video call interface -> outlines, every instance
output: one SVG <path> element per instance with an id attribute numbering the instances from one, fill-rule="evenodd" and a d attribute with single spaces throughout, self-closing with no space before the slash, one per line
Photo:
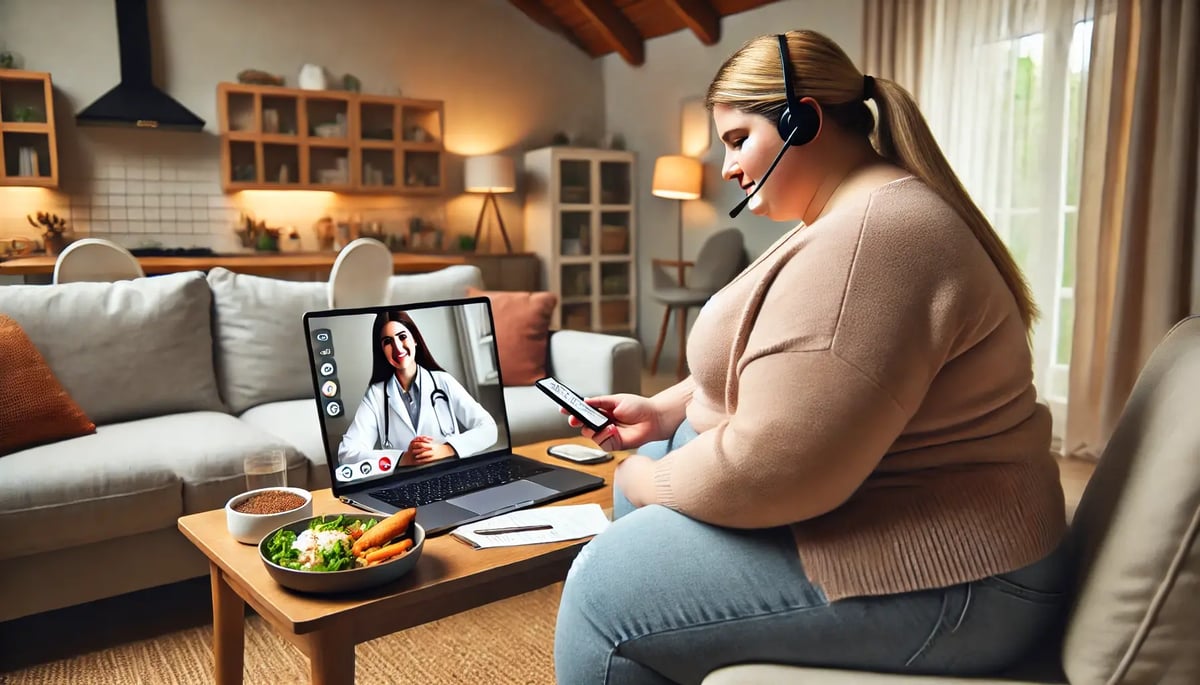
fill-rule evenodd
<path id="1" fill-rule="evenodd" d="M 396 307 L 308 318 L 306 324 L 319 410 L 333 479 L 342 483 L 377 480 L 399 472 L 420 470 L 456 459 L 470 458 L 509 448 L 498 362 L 489 310 L 486 301 L 428 307 Z M 411 331 L 400 321 L 377 331 L 377 316 L 380 311 L 407 313 L 417 331 Z M 407 392 L 397 392 L 404 367 L 415 374 Z M 429 356 L 417 352 L 423 339 Z M 431 357 L 437 368 L 421 363 Z M 446 444 L 454 448 L 446 457 Z"/>

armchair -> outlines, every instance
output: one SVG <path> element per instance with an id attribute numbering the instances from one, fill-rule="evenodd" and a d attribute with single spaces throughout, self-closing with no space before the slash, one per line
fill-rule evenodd
<path id="1" fill-rule="evenodd" d="M 690 307 L 703 305 L 709 298 L 733 279 L 745 264 L 743 236 L 737 228 L 727 228 L 710 235 L 703 244 L 695 261 L 659 259 L 652 259 L 653 283 L 650 294 L 652 299 L 665 305 L 664 318 L 651 363 L 651 373 L 655 374 L 669 324 L 672 311 L 677 313 L 677 326 L 679 338 L 679 351 L 676 376 L 682 379 L 685 374 L 687 319 Z M 668 266 L 677 268 L 677 277 L 673 279 L 667 270 Z M 692 270 L 689 286 L 685 273 L 689 266 Z"/>
<path id="2" fill-rule="evenodd" d="M 856 683 L 879 685 L 985 685 L 1187 683 L 1195 683 L 1200 669 L 1200 561 L 1200 423 L 1195 421 L 1195 388 L 1200 381 L 1200 316 L 1179 322 L 1159 344 L 1144 367 L 1076 511 L 1068 538 L 1078 560 L 1063 640 L 1052 640 L 1017 671 L 995 678 L 938 678 L 916 675 L 892 675 L 775 664 L 738 663 L 737 657 L 705 678 L 703 685 L 838 685 Z"/>

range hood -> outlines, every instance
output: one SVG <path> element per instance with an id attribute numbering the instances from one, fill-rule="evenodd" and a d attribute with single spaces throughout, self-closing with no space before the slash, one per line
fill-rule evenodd
<path id="1" fill-rule="evenodd" d="M 145 128 L 164 128 L 190 130 L 201 130 L 205 124 L 203 120 L 153 84 L 151 76 L 151 51 L 147 0 L 115 0 L 120 61 L 121 82 L 77 115 L 76 120 L 79 125 L 109 125 Z"/>

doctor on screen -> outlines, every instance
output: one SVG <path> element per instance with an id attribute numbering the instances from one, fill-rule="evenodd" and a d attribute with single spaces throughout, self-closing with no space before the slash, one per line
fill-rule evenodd
<path id="1" fill-rule="evenodd" d="M 372 330 L 373 368 L 370 384 L 340 445 L 338 453 L 340 464 L 354 463 L 378 456 L 371 453 L 378 449 L 404 450 L 398 466 L 420 465 L 447 458 L 472 456 L 496 443 L 498 432 L 494 419 L 452 375 L 444 371 L 434 360 L 413 320 L 403 310 L 378 313 Z"/>

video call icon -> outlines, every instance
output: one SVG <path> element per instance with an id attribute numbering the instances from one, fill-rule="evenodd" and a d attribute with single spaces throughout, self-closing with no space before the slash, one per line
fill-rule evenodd
<path id="1" fill-rule="evenodd" d="M 321 391 L 322 395 L 328 398 L 332 398 L 336 396 L 338 391 L 338 384 L 333 380 L 326 380 L 321 386 Z"/>
<path id="2" fill-rule="evenodd" d="M 321 363 L 318 368 L 320 375 L 326 377 L 333 376 L 336 372 L 336 363 L 332 360 L 328 360 Z"/>
<path id="3" fill-rule="evenodd" d="M 348 465 L 342 467 L 339 472 L 342 479 L 345 480 L 350 480 L 354 477 L 354 473 L 352 468 Z"/>
<path id="4" fill-rule="evenodd" d="M 363 461 L 359 467 L 361 472 L 364 476 L 369 474 L 372 469 L 370 462 Z"/>
<path id="5" fill-rule="evenodd" d="M 331 401 L 325 404 L 325 410 L 328 416 L 335 417 L 340 415 L 342 411 L 342 407 L 339 401 Z"/>
<path id="6" fill-rule="evenodd" d="M 317 342 L 322 343 L 329 343 L 331 340 L 331 331 L 328 329 L 317 329 L 314 333 L 314 338 Z"/>

